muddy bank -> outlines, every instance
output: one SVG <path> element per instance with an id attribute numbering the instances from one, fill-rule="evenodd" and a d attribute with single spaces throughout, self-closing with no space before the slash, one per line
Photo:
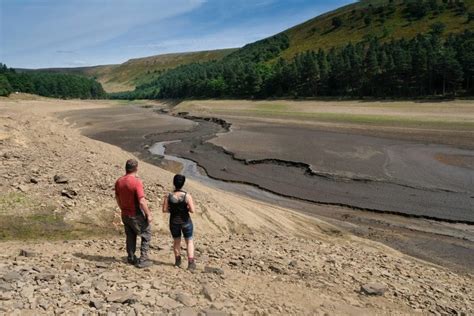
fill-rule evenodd
<path id="1" fill-rule="evenodd" d="M 222 133 L 229 130 L 228 122 L 189 116 L 183 116 L 199 124 L 190 133 L 158 133 L 147 135 L 147 139 L 152 142 L 181 139 L 181 142 L 167 145 L 168 153 L 195 161 L 204 169 L 210 177 L 221 180 L 254 185 L 262 189 L 284 196 L 317 203 L 344 206 L 364 210 L 461 223 L 474 224 L 473 206 L 474 202 L 474 192 L 469 184 L 474 178 L 474 172 L 469 169 L 463 170 L 458 167 L 439 164 L 433 165 L 421 154 L 411 156 L 404 153 L 405 148 L 416 147 L 412 151 L 422 152 L 428 150 L 434 152 L 474 154 L 470 151 L 441 146 L 426 146 L 422 144 L 405 143 L 392 141 L 387 146 L 385 140 L 379 138 L 337 133 L 330 133 L 329 137 L 334 138 L 340 143 L 342 138 L 347 148 L 358 141 L 369 144 L 380 152 L 390 145 L 391 165 L 387 166 L 385 155 L 379 154 L 357 162 L 367 171 L 364 175 L 354 166 L 350 170 L 353 160 L 341 157 L 338 164 L 344 164 L 345 172 L 329 170 L 323 171 L 315 171 L 313 166 L 303 162 L 284 160 L 276 158 L 247 159 L 207 141 L 214 137 L 213 133 Z M 306 137 L 323 138 L 329 133 L 321 131 L 306 131 Z M 306 146 L 302 144 L 297 149 L 301 151 L 313 152 L 326 147 Z M 405 174 L 406 181 L 400 177 L 386 176 L 386 170 L 392 168 L 391 173 Z M 424 179 L 422 174 L 427 174 L 431 178 Z M 281 129 L 294 130 L 281 125 Z M 374 172 L 377 168 L 385 171 Z M 404 162 L 405 157 L 412 159 Z M 264 140 L 260 146 L 266 146 Z M 255 143 L 259 140 L 251 139 Z M 242 142 L 249 141 L 243 138 Z"/>
<path id="2" fill-rule="evenodd" d="M 305 171 L 300 168 L 270 163 L 256 164 L 242 162 L 221 148 L 208 142 L 217 134 L 226 132 L 226 127 L 207 120 L 197 120 L 198 125 L 184 119 L 156 114 L 149 109 L 124 107 L 85 111 L 77 111 L 61 114 L 70 122 L 75 122 L 83 127 L 83 133 L 89 137 L 113 144 L 135 153 L 144 159 L 158 165 L 166 167 L 167 162 L 148 153 L 148 148 L 156 142 L 179 140 L 183 141 L 167 145 L 167 154 L 187 158 L 197 162 L 206 169 L 210 176 L 240 182 L 262 183 L 269 186 L 270 190 L 287 195 L 296 195 L 302 192 L 317 201 L 335 205 L 323 206 L 312 203 L 263 194 L 253 197 L 321 217 L 360 236 L 383 242 L 406 253 L 462 271 L 474 271 L 474 258 L 473 233 L 471 227 L 462 225 L 451 225 L 429 221 L 405 218 L 388 214 L 378 214 L 334 206 L 340 204 L 354 205 L 357 201 L 375 204 L 375 209 L 385 209 L 391 212 L 409 212 L 416 216 L 423 216 L 433 203 L 444 206 L 438 209 L 438 215 L 450 220 L 472 219 L 466 208 L 469 203 L 460 206 L 461 213 L 454 205 L 460 205 L 456 196 L 466 196 L 458 192 L 423 190 L 392 184 L 387 184 L 396 188 L 394 192 L 386 188 L 384 193 L 379 187 L 380 183 L 372 184 L 361 181 L 338 181 L 332 188 L 324 187 L 322 183 L 301 185 L 300 179 L 307 181 L 315 181 L 313 176 L 306 175 Z M 421 206 L 419 210 L 412 211 L 411 206 Z M 324 198 L 338 199 L 327 202 L 324 202 Z M 352 192 L 356 192 L 354 198 L 349 197 Z M 442 209 L 446 209 L 452 213 L 446 214 Z M 320 182 L 322 177 L 315 177 Z M 322 181 L 335 182 L 331 179 Z M 409 206 L 408 211 L 402 206 Z M 343 186 L 345 190 L 341 190 L 339 186 Z"/>

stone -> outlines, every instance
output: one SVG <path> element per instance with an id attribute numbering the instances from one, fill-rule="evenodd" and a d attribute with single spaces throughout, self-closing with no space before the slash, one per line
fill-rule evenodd
<path id="1" fill-rule="evenodd" d="M 0 292 L 0 301 L 8 301 L 13 299 L 13 295 L 12 292 Z"/>
<path id="2" fill-rule="evenodd" d="M 128 304 L 133 304 L 134 302 L 138 302 L 136 297 L 132 292 L 128 291 L 116 291 L 111 293 L 111 294 L 107 296 L 107 302 L 115 303 Z"/>
<path id="3" fill-rule="evenodd" d="M 22 288 L 21 293 L 22 296 L 27 299 L 32 299 L 33 297 L 34 291 L 34 287 L 30 285 Z"/>
<path id="4" fill-rule="evenodd" d="M 105 292 L 108 288 L 107 282 L 104 280 L 97 280 L 93 282 L 92 285 L 96 290 L 101 292 Z"/>
<path id="5" fill-rule="evenodd" d="M 207 308 L 209 309 L 204 309 L 203 312 L 206 316 L 227 316 L 228 314 L 226 312 L 211 308 Z"/>
<path id="6" fill-rule="evenodd" d="M 53 177 L 55 183 L 60 184 L 65 184 L 69 182 L 68 178 L 64 176 L 60 175 L 55 175 L 54 178 Z"/>
<path id="7" fill-rule="evenodd" d="M 17 188 L 18 190 L 24 193 L 28 192 L 29 190 L 28 186 L 24 185 L 19 185 Z"/>
<path id="8" fill-rule="evenodd" d="M 207 299 L 212 302 L 216 300 L 218 296 L 218 291 L 214 288 L 211 287 L 207 285 L 205 285 L 202 290 L 202 293 L 206 299 L 207 297 Z"/>
<path id="9" fill-rule="evenodd" d="M 20 256 L 29 257 L 35 257 L 38 255 L 35 252 L 28 250 L 21 249 L 19 254 Z"/>
<path id="10" fill-rule="evenodd" d="M 204 273 L 210 273 L 219 275 L 223 275 L 224 273 L 224 272 L 221 268 L 208 266 L 205 266 L 204 271 Z"/>
<path id="11" fill-rule="evenodd" d="M 64 189 L 61 191 L 61 195 L 71 199 L 73 199 L 78 195 L 77 191 L 76 191 L 72 189 L 66 188 L 68 189 Z"/>
<path id="12" fill-rule="evenodd" d="M 296 265 L 298 265 L 296 260 L 292 260 L 291 262 L 290 260 L 289 267 L 290 267 L 294 268 L 298 266 Z"/>
<path id="13" fill-rule="evenodd" d="M 272 271 L 279 274 L 283 274 L 284 273 L 283 269 L 278 266 L 274 265 L 270 265 L 269 268 Z"/>
<path id="14" fill-rule="evenodd" d="M 96 267 L 101 269 L 105 269 L 110 267 L 110 265 L 103 262 L 98 262 L 97 264 L 96 262 Z"/>
<path id="15" fill-rule="evenodd" d="M 2 276 L 2 279 L 7 282 L 11 282 L 19 280 L 21 277 L 22 276 L 18 273 L 13 271 Z"/>
<path id="16" fill-rule="evenodd" d="M 35 178 L 33 176 L 31 179 L 30 177 L 30 182 L 34 184 L 38 184 L 39 181 Z"/>
<path id="17" fill-rule="evenodd" d="M 51 280 L 55 279 L 55 275 L 53 274 L 49 274 L 45 273 L 45 274 L 36 275 L 35 278 L 35 280 L 42 281 L 51 281 Z"/>
<path id="18" fill-rule="evenodd" d="M 182 316 L 198 316 L 198 312 L 195 310 L 191 308 L 188 307 L 183 309 L 179 312 L 179 314 L 177 315 Z"/>
<path id="19" fill-rule="evenodd" d="M 4 282 L 0 282 L 0 292 L 5 292 L 13 290 L 13 288 L 11 284 Z"/>
<path id="20" fill-rule="evenodd" d="M 61 269 L 66 270 L 72 270 L 74 268 L 74 264 L 71 262 L 65 262 L 61 267 Z"/>
<path id="21" fill-rule="evenodd" d="M 196 305 L 196 299 L 189 295 L 184 293 L 180 293 L 176 295 L 176 300 L 186 306 L 190 307 Z"/>
<path id="22" fill-rule="evenodd" d="M 153 289 L 160 290 L 162 288 L 162 284 L 161 283 L 159 280 L 153 280 L 151 284 L 151 288 Z"/>
<path id="23" fill-rule="evenodd" d="M 160 297 L 156 299 L 156 304 L 159 308 L 160 307 L 167 309 L 175 309 L 183 305 L 180 304 L 180 303 L 170 298 L 165 296 L 166 297 Z"/>
<path id="24" fill-rule="evenodd" d="M 361 292 L 364 294 L 374 296 L 383 296 L 388 289 L 387 285 L 386 285 L 382 283 L 372 282 L 374 283 L 368 283 L 361 286 Z"/>
<path id="25" fill-rule="evenodd" d="M 89 306 L 94 308 L 98 310 L 102 308 L 103 304 L 100 300 L 96 299 L 91 299 L 89 303 Z"/>

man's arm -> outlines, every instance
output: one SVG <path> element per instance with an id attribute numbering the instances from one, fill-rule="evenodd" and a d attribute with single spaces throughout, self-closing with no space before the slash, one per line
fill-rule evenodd
<path id="1" fill-rule="evenodd" d="M 149 208 L 148 207 L 147 201 L 146 201 L 145 197 L 142 197 L 139 201 L 140 206 L 141 210 L 143 210 L 149 223 L 151 223 L 153 220 L 152 214 Z"/>
<path id="2" fill-rule="evenodd" d="M 117 204 L 121 210 L 120 200 L 117 194 L 115 196 Z"/>
<path id="3" fill-rule="evenodd" d="M 120 199 L 118 194 L 118 190 L 117 181 L 115 184 L 115 197 L 117 204 L 118 205 L 120 209 L 122 209 L 121 202 L 120 204 Z"/>
<path id="4" fill-rule="evenodd" d="M 169 211 L 168 197 L 166 194 L 164 198 L 163 197 L 163 201 L 162 212 L 164 213 L 168 213 Z"/>
<path id="5" fill-rule="evenodd" d="M 147 219 L 150 224 L 153 220 L 153 217 L 151 212 L 148 206 L 145 196 L 142 182 L 139 179 L 136 193 L 139 201 L 139 205 L 141 210 L 144 212 Z"/>

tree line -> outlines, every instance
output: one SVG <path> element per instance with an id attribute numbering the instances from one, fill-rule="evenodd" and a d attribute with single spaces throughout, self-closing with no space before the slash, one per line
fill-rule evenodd
<path id="1" fill-rule="evenodd" d="M 474 33 L 470 31 L 442 38 L 444 25 L 437 23 L 432 26 L 432 31 L 409 40 L 404 39 L 382 42 L 375 37 L 356 44 L 349 43 L 345 47 L 328 50 L 309 51 L 295 56 L 292 60 L 274 59 L 287 45 L 287 37 L 283 34 L 266 41 L 265 44 L 271 43 L 269 48 L 261 43 L 237 52 L 220 61 L 190 64 L 168 71 L 151 83 L 137 87 L 136 91 L 112 95 L 116 98 L 147 98 L 151 99 L 174 98 L 220 98 L 224 97 L 239 98 L 298 97 L 338 96 L 361 97 L 420 97 L 438 95 L 474 95 Z"/>
<path id="2" fill-rule="evenodd" d="M 65 98 L 96 99 L 106 98 L 106 94 L 101 84 L 93 79 L 77 75 L 53 73 L 41 72 L 18 72 L 10 68 L 0 62 L 0 96 L 7 96 L 14 92 L 19 92 L 35 94 L 48 97 Z"/>

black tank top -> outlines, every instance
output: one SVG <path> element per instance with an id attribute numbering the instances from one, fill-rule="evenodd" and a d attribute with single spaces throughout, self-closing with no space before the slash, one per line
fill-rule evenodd
<path id="1" fill-rule="evenodd" d="M 170 224 L 183 224 L 187 223 L 190 219 L 186 197 L 187 193 L 183 191 L 177 191 L 185 194 L 179 197 L 175 197 L 173 193 L 169 193 L 168 197 L 168 201 L 170 216 Z"/>

